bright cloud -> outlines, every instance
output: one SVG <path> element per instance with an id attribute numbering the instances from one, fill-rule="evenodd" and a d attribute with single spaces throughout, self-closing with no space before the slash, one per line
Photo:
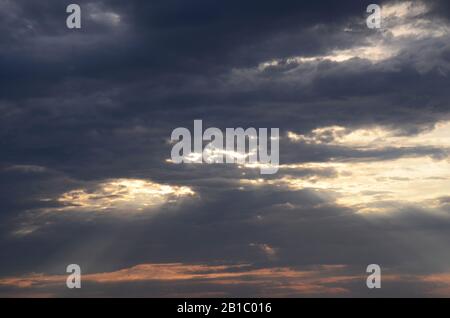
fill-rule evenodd
<path id="1" fill-rule="evenodd" d="M 149 181 L 137 179 L 113 179 L 94 185 L 93 188 L 83 188 L 70 191 L 62 194 L 57 200 L 64 206 L 58 210 L 64 211 L 74 210 L 79 211 L 99 211 L 126 210 L 130 212 L 138 212 L 158 207 L 166 203 L 175 201 L 182 198 L 192 196 L 195 194 L 191 188 L 184 186 L 163 185 Z"/>
<path id="2" fill-rule="evenodd" d="M 322 144 L 355 148 L 363 150 L 373 150 L 394 147 L 416 147 L 420 146 L 437 147 L 443 148 L 450 147 L 450 121 L 438 122 L 432 129 L 420 133 L 416 135 L 401 135 L 401 132 L 395 130 L 382 127 L 378 127 L 360 128 L 352 130 L 341 126 L 331 126 L 314 129 L 311 133 L 304 135 L 300 135 L 293 132 L 288 132 L 288 138 L 294 142 L 303 142 L 307 144 Z"/>
<path id="3" fill-rule="evenodd" d="M 426 38 L 442 38 L 444 39 L 450 35 L 450 26 L 444 21 L 427 17 L 424 15 L 430 11 L 430 7 L 422 1 L 404 1 L 406 2 L 388 3 L 382 7 L 382 28 L 378 31 L 362 39 L 362 44 L 345 49 L 338 49 L 332 50 L 326 54 L 314 56 L 293 56 L 285 60 L 275 59 L 261 63 L 258 68 L 261 72 L 269 67 L 275 67 L 282 64 L 293 64 L 314 63 L 324 61 L 330 61 L 340 63 L 356 58 L 364 59 L 376 63 L 387 60 L 396 56 L 401 52 L 408 49 L 415 41 Z M 345 32 L 351 32 L 353 28 L 345 28 Z M 358 20 L 357 25 L 362 23 Z"/>
<path id="4" fill-rule="evenodd" d="M 314 189 L 324 191 L 328 191 L 338 204 L 352 208 L 360 212 L 386 212 L 408 204 L 417 205 L 423 208 L 438 209 L 442 206 L 442 198 L 447 197 L 450 192 L 450 161 L 446 155 L 435 159 L 428 155 L 417 155 L 410 157 L 403 157 L 386 160 L 374 158 L 370 160 L 364 160 L 352 159 L 319 163 L 286 164 L 279 167 L 284 174 L 280 179 L 267 180 L 263 179 L 242 179 L 241 184 L 252 186 L 277 185 L 297 190 L 306 189 Z M 412 136 L 399 135 L 398 131 L 380 127 L 361 128 L 353 130 L 344 127 L 334 126 L 319 128 L 306 135 L 300 135 L 292 132 L 288 133 L 288 137 L 292 142 L 316 145 L 344 147 L 360 151 L 391 149 L 400 149 L 422 147 L 435 147 L 448 154 L 450 147 L 450 122 L 437 123 L 434 128 Z M 314 174 L 298 177 L 290 171 L 326 170 L 335 172 L 328 176 Z"/>

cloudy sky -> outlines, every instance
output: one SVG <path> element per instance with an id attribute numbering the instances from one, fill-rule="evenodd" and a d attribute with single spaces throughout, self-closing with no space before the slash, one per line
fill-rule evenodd
<path id="1" fill-rule="evenodd" d="M 77 0 L 82 10 L 82 29 L 66 28 L 66 1 L 0 0 L 0 296 L 49 297 L 74 297 L 135 296 L 139 297 L 236 296 L 259 297 L 450 296 L 450 6 L 448 1 L 382 1 L 382 29 L 366 27 L 366 6 L 375 1 L 157 0 L 145 1 Z M 194 119 L 202 119 L 204 127 L 280 128 L 280 169 L 276 175 L 261 175 L 255 166 L 231 164 L 171 164 L 171 132 L 179 126 L 193 130 Z M 82 289 L 70 291 L 66 286 L 66 266 L 79 263 L 82 270 Z M 366 266 L 378 263 L 382 269 L 382 289 L 370 290 L 366 287 Z"/>

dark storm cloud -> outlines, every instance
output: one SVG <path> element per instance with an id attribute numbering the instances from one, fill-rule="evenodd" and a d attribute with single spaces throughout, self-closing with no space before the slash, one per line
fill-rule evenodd
<path id="1" fill-rule="evenodd" d="M 340 120 L 348 124 L 371 117 L 376 113 L 380 121 L 402 121 L 434 120 L 435 115 L 410 113 L 411 109 L 418 110 L 428 96 L 434 95 L 435 102 L 427 107 L 438 111 L 448 96 L 439 97 L 448 83 L 446 78 L 431 72 L 424 77 L 411 67 L 411 63 L 403 59 L 381 67 L 374 67 L 367 63 L 355 61 L 339 65 L 324 63 L 299 69 L 297 77 L 286 77 L 285 72 L 241 78 L 228 74 L 232 68 L 251 67 L 272 58 L 325 53 L 331 48 L 350 47 L 370 33 L 366 30 L 361 34 L 342 31 L 350 17 L 362 18 L 361 9 L 352 2 L 346 4 L 314 5 L 290 1 L 274 11 L 273 6 L 263 2 L 243 6 L 233 2 L 210 8 L 202 2 L 189 5 L 188 11 L 183 4 L 149 3 L 142 6 L 134 3 L 123 5 L 107 2 L 98 6 L 122 15 L 121 24 L 98 35 L 97 28 L 87 24 L 80 36 L 60 30 L 54 39 L 57 48 L 45 47 L 50 53 L 57 52 L 57 60 L 34 56 L 47 45 L 33 40 L 28 53 L 5 55 L 5 68 L 10 74 L 4 80 L 4 97 L 14 93 L 15 97 L 63 95 L 53 101 L 46 99 L 42 107 L 34 106 L 37 111 L 49 112 L 58 121 L 64 120 L 61 113 L 79 110 L 81 114 L 72 114 L 71 122 L 79 118 L 84 124 L 89 114 L 95 126 L 119 124 L 104 122 L 115 119 L 127 126 L 123 119 L 148 121 L 149 117 L 170 117 L 170 122 L 202 115 L 213 120 L 217 127 L 218 118 L 244 116 L 243 123 L 263 122 L 282 123 L 289 126 L 311 128 L 299 113 L 319 108 L 324 112 L 324 120 L 338 116 L 351 116 Z M 371 100 L 363 102 L 368 105 L 355 116 L 353 111 L 331 113 L 327 106 L 318 105 L 316 101 L 343 100 L 347 108 L 354 102 L 357 108 L 361 101 L 351 101 L 362 96 Z M 45 27 L 51 21 L 56 20 L 55 9 L 46 11 L 44 7 L 37 10 L 36 17 L 44 16 L 43 34 L 53 35 L 55 28 Z M 324 42 L 319 45 L 307 39 L 294 39 L 304 36 Z M 265 115 L 274 108 L 280 110 L 270 119 Z M 296 49 L 285 51 L 280 42 L 287 43 Z M 25 4 L 21 10 L 26 13 L 34 11 Z M 411 96 L 411 86 L 422 89 Z M 60 107 L 70 101 L 72 110 Z M 80 99 L 80 92 L 93 97 Z M 419 56 L 420 60 L 435 60 L 426 56 Z M 291 119 L 294 112 L 294 120 L 286 122 L 285 113 Z M 39 101 L 31 100 L 27 104 L 39 105 Z M 35 37 L 25 36 L 25 43 Z M 202 114 L 212 107 L 215 111 Z M 154 13 L 154 19 L 149 18 L 148 13 Z M 242 24 L 250 26 L 242 31 Z M 99 102 L 106 106 L 98 109 Z M 308 52 L 308 45 L 315 48 Z M 311 74 L 311 79 L 302 74 Z M 236 82 L 244 84 L 237 87 Z M 31 106 L 23 105 L 26 110 Z M 302 80 L 310 83 L 301 84 Z"/>
<path id="2" fill-rule="evenodd" d="M 259 267 L 287 266 L 300 269 L 317 263 L 336 264 L 348 264 L 353 268 L 351 273 L 363 273 L 365 265 L 376 260 L 386 268 L 391 268 L 400 273 L 420 275 L 435 271 L 445 270 L 448 259 L 445 246 L 438 243 L 448 241 L 448 218 L 436 215 L 427 215 L 419 211 L 404 211 L 383 221 L 383 216 L 366 219 L 357 216 L 347 209 L 337 209 L 315 194 L 308 191 L 294 192 L 280 192 L 268 188 L 257 191 L 220 193 L 216 190 L 203 193 L 209 198 L 200 206 L 184 207 L 183 211 L 173 213 L 167 211 L 151 221 L 141 218 L 122 221 L 118 224 L 101 216 L 89 222 L 76 223 L 76 217 L 60 216 L 72 222 L 50 222 L 43 231 L 31 236 L 7 241 L 4 250 L 8 257 L 2 259 L 3 277 L 22 272 L 45 272 L 61 275 L 65 264 L 75 260 L 83 267 L 85 274 L 113 271 L 138 264 L 183 261 L 188 263 L 207 262 L 217 262 L 252 263 Z M 276 259 L 269 258 L 253 244 L 267 244 L 277 250 Z M 87 296 L 98 288 L 108 294 L 114 292 L 102 286 L 98 287 L 92 286 L 86 289 Z M 392 288 L 402 295 L 409 295 L 409 291 L 394 284 Z M 160 295 L 149 287 L 146 294 Z M 254 290 L 241 291 L 243 295 L 251 295 Z M 424 231 L 433 232 L 433 239 L 427 236 Z M 362 280 L 355 287 L 353 291 L 361 289 Z M 391 287 L 381 294 L 393 292 Z M 221 209 L 225 205 L 229 208 L 226 212 Z M 12 245 L 17 249 L 11 250 L 7 247 Z M 36 244 L 41 248 L 34 252 Z M 362 295 L 367 291 L 359 290 Z M 163 295 L 169 292 L 160 291 Z M 228 201 L 233 196 L 233 202 Z"/>
<path id="3" fill-rule="evenodd" d="M 262 267 L 283 266 L 301 267 L 319 264 L 348 264 L 363 272 L 367 264 L 377 262 L 402 272 L 425 273 L 448 270 L 448 206 L 444 197 L 440 202 L 443 214 L 414 205 L 398 204 L 398 212 L 385 218 L 381 216 L 363 217 L 337 204 L 333 193 L 312 189 L 294 191 L 281 187 L 241 188 L 240 178 L 259 179 L 257 171 L 230 166 L 175 166 L 164 162 L 170 155 L 169 137 L 174 128 L 182 126 L 191 129 L 194 119 L 203 118 L 205 127 L 281 127 L 281 163 L 327 162 L 332 158 L 347 161 L 380 161 L 406 157 L 446 158 L 447 149 L 426 145 L 408 148 L 396 147 L 364 151 L 343 147 L 294 144 L 286 140 L 286 132 L 306 133 L 318 127 L 337 125 L 355 128 L 370 124 L 398 129 L 407 137 L 431 128 L 435 122 L 448 117 L 449 55 L 448 36 L 391 40 L 402 48 L 398 54 L 379 63 L 357 57 L 344 61 L 288 62 L 288 58 L 321 56 L 381 40 L 381 34 L 364 28 L 366 2 L 344 1 L 244 1 L 79 1 L 83 9 L 83 29 L 78 31 L 65 29 L 65 3 L 58 1 L 4 1 L 0 7 L 0 70 L 1 224 L 1 277 L 32 272 L 61 274 L 67 264 L 78 263 L 89 273 L 113 271 L 139 264 L 167 262 L 200 263 L 205 262 L 252 263 Z M 175 206 L 168 205 L 153 214 L 119 218 L 93 211 L 54 213 L 62 204 L 57 200 L 63 193 L 80 188 L 92 190 L 92 185 L 110 178 L 133 178 L 153 180 L 158 183 L 190 186 L 198 198 Z M 285 170 L 267 180 L 286 176 L 334 178 L 339 174 L 332 168 Z M 440 1 L 430 15 L 445 14 L 446 1 Z M 161 285 L 142 284 L 139 296 Z M 278 59 L 280 64 L 260 70 L 260 64 Z M 277 257 L 271 257 L 260 247 L 266 245 L 274 249 Z M 124 295 L 113 286 L 103 294 Z M 390 288 L 406 295 L 408 287 L 402 286 Z M 199 292 L 188 285 L 182 285 L 181 291 Z M 20 229 L 31 230 L 29 234 L 16 235 Z M 250 295 L 255 291 L 250 288 L 241 294 Z M 105 13 L 119 15 L 117 21 Z"/>
<path id="4" fill-rule="evenodd" d="M 47 1 L 42 5 L 28 0 L 17 3 L 8 0 L 2 7 L 2 13 L 5 17 L 1 26 L 7 36 L 9 47 L 3 47 L 3 60 L 11 59 L 7 63 L 30 63 L 29 67 L 22 67 L 22 73 L 15 67 L 10 72 L 22 80 L 34 74 L 36 83 L 55 73 L 51 83 L 72 76 L 111 77 L 115 75 L 123 77 L 130 73 L 143 76 L 175 73 L 217 73 L 233 66 L 254 65 L 261 59 L 273 57 L 274 49 L 280 54 L 280 46 L 271 41 L 287 31 L 289 36 L 283 40 L 283 44 L 293 43 L 283 50 L 286 57 L 303 50 L 315 52 L 325 43 L 318 43 L 314 34 L 304 35 L 302 28 L 322 23 L 333 24 L 341 22 L 346 18 L 360 13 L 363 3 L 357 6 L 351 1 L 343 2 L 338 5 L 334 2 L 315 4 L 296 1 L 288 1 L 279 7 L 268 1 L 249 1 L 244 4 L 234 1 L 212 4 L 207 1 L 193 1 L 188 4 L 183 1 L 122 2 L 114 1 L 79 2 L 85 11 L 84 31 L 76 33 L 65 28 L 65 4 L 60 1 Z M 92 15 L 99 11 L 118 14 L 121 22 L 114 26 L 101 24 L 101 19 L 95 19 Z M 58 58 L 50 60 L 38 53 L 46 52 Z M 300 47 L 296 44 L 299 40 L 307 45 Z M 17 50 L 27 49 L 26 54 Z M 296 39 L 296 33 L 300 33 L 300 39 Z M 33 60 L 38 55 L 41 59 Z"/>
<path id="5" fill-rule="evenodd" d="M 447 2 L 449 1 L 441 0 L 433 0 L 429 2 L 431 3 L 433 9 L 431 13 L 440 17 L 445 17 L 443 18 L 449 19 L 450 17 L 450 4 Z"/>

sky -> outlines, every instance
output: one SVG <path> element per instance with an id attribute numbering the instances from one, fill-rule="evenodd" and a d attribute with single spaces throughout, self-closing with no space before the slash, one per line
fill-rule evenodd
<path id="1" fill-rule="evenodd" d="M 450 275 L 450 5 L 448 1 L 380 1 L 382 20 L 381 29 L 368 29 L 366 7 L 375 1 L 161 0 L 77 0 L 82 12 L 82 29 L 67 29 L 67 1 L 0 0 L 0 297 L 450 297 Z M 279 172 L 262 176 L 257 164 L 171 163 L 171 132 L 180 126 L 193 130 L 194 120 L 202 120 L 204 128 L 279 128 Z M 82 289 L 66 288 L 66 266 L 77 263 L 82 269 Z M 367 289 L 367 265 L 376 263 L 382 268 L 381 289 Z"/>

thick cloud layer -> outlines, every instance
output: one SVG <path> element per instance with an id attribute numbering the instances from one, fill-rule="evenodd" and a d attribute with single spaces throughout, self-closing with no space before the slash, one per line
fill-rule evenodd
<path id="1" fill-rule="evenodd" d="M 406 296 L 449 295 L 449 211 L 450 148 L 449 133 L 450 13 L 447 1 L 382 2 L 383 29 L 369 30 L 365 24 L 367 1 L 196 1 L 78 1 L 82 9 L 82 30 L 66 29 L 66 3 L 59 1 L 5 1 L 0 1 L 0 139 L 1 143 L 0 180 L 0 295 L 73 296 L 64 286 L 66 265 L 80 264 L 88 280 L 79 296 L 187 296 L 191 295 L 248 296 L 349 296 L 353 295 Z M 193 130 L 193 119 L 202 119 L 205 127 L 280 127 L 280 171 L 274 176 L 260 176 L 259 169 L 246 165 L 170 164 L 170 133 L 179 126 Z M 365 285 L 366 265 L 381 264 L 387 280 L 380 291 L 369 291 Z M 131 272 L 139 278 L 135 282 L 122 279 Z"/>

